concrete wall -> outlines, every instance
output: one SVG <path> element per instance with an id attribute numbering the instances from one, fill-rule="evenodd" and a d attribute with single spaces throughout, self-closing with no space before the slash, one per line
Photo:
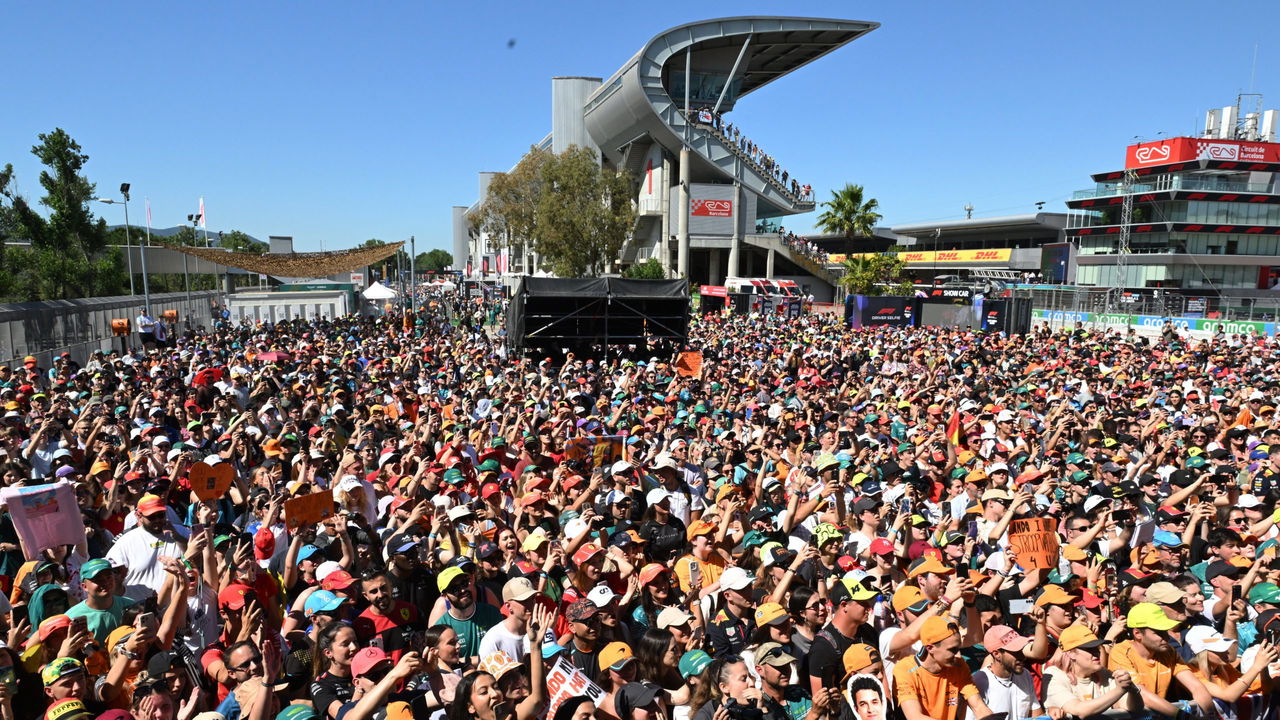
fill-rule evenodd
<path id="1" fill-rule="evenodd" d="M 132 324 L 143 306 L 143 296 L 136 295 L 57 301 L 48 301 L 0 305 L 0 362 L 12 365 L 19 364 L 24 356 L 33 355 L 39 359 L 43 367 L 49 367 L 53 357 L 63 352 L 70 352 L 76 361 L 84 363 L 94 350 L 120 350 L 121 341 L 110 334 L 111 319 L 129 319 Z M 154 316 L 159 317 L 165 310 L 178 310 L 180 332 L 189 323 L 195 327 L 210 327 L 212 302 L 222 300 L 224 294 L 216 291 L 192 292 L 190 303 L 185 293 L 152 294 L 151 298 Z M 136 330 L 127 339 L 130 347 L 136 347 L 139 342 Z"/>
<path id="2" fill-rule="evenodd" d="M 275 323 L 279 321 L 301 317 L 309 320 L 320 317 L 331 319 L 344 315 L 353 310 L 348 307 L 349 297 L 347 291 L 329 291 L 269 292 L 240 292 L 230 298 L 228 305 L 233 323 L 248 322 L 254 323 L 261 322 Z"/>
<path id="3" fill-rule="evenodd" d="M 587 99 L 601 84 L 601 79 L 597 77 L 553 77 L 552 82 L 552 151 L 558 155 L 573 145 L 598 150 L 594 141 L 586 129 L 584 121 L 584 106 Z"/>

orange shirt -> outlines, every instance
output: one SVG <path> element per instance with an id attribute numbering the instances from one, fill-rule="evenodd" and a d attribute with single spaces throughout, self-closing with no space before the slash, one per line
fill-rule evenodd
<path id="1" fill-rule="evenodd" d="M 893 671 L 894 690 L 899 706 L 907 699 L 913 699 L 919 703 L 924 714 L 935 720 L 955 720 L 965 716 L 964 706 L 970 698 L 979 693 L 968 668 L 962 661 L 945 668 L 938 674 L 931 673 L 922 666 L 917 658 L 913 656 L 896 664 Z"/>
<path id="2" fill-rule="evenodd" d="M 1132 640 L 1127 640 L 1117 644 L 1109 654 L 1108 669 L 1112 671 L 1126 670 L 1137 684 L 1161 697 L 1166 697 L 1173 680 L 1182 671 L 1191 672 L 1191 668 L 1180 660 L 1176 652 L 1172 649 L 1156 655 L 1149 661 L 1139 655 Z"/>
<path id="3" fill-rule="evenodd" d="M 681 590 L 688 595 L 691 591 L 690 564 L 694 562 L 698 563 L 702 580 L 702 587 L 707 587 L 718 582 L 726 566 L 724 559 L 717 553 L 713 551 L 705 561 L 699 561 L 691 554 L 679 558 L 676 562 L 674 568 Z"/>

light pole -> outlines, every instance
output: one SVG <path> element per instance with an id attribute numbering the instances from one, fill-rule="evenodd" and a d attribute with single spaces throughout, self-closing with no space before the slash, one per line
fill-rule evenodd
<path id="1" fill-rule="evenodd" d="M 130 183 L 122 183 L 120 186 L 120 191 L 123 197 L 123 201 L 118 201 L 106 198 L 95 198 L 99 202 L 112 205 L 119 204 L 124 206 L 125 217 L 126 223 L 125 227 L 126 239 L 126 252 L 130 289 L 130 295 L 136 295 L 131 250 L 131 244 L 128 211 L 128 206 Z"/>

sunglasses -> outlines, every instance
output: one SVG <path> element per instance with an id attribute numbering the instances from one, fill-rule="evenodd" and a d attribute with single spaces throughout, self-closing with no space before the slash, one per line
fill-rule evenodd
<path id="1" fill-rule="evenodd" d="M 239 665 L 230 667 L 231 671 L 245 671 L 250 669 L 253 665 L 258 664 L 260 665 L 263 661 L 263 656 L 260 654 L 256 654 Z"/>

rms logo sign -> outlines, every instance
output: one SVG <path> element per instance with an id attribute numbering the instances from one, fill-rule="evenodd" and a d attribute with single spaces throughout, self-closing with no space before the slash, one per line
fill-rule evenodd
<path id="1" fill-rule="evenodd" d="M 691 202 L 691 215 L 695 216 L 718 217 L 731 217 L 733 213 L 733 201 L 729 200 L 709 200 L 693 199 Z"/>
<path id="2" fill-rule="evenodd" d="M 1170 159 L 1171 149 L 1167 146 L 1144 146 L 1137 149 L 1134 154 L 1138 164 L 1148 164 L 1166 162 Z"/>

